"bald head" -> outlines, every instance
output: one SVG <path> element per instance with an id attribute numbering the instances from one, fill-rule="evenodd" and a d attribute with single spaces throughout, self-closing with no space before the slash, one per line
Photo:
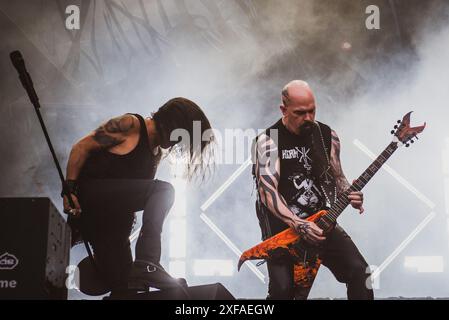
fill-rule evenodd
<path id="1" fill-rule="evenodd" d="M 280 108 L 283 115 L 283 122 L 287 129 L 295 134 L 299 134 L 300 128 L 306 121 L 314 122 L 316 108 L 314 95 L 310 87 L 307 82 L 300 80 L 294 80 L 287 84 L 282 91 L 282 104 Z"/>
<path id="2" fill-rule="evenodd" d="M 282 101 L 285 107 L 291 104 L 309 104 L 312 102 L 314 103 L 315 99 L 312 91 L 308 83 L 304 81 L 300 80 L 294 80 L 285 85 L 282 91 Z"/>

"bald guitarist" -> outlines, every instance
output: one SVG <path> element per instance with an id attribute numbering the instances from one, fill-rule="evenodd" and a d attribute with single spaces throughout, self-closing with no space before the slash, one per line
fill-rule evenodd
<path id="1" fill-rule="evenodd" d="M 338 225 L 330 232 L 325 235 L 322 229 L 315 223 L 306 219 L 317 211 L 328 208 L 334 203 L 338 195 L 347 190 L 350 186 L 343 172 L 340 161 L 340 142 L 336 133 L 326 125 L 315 121 L 316 106 L 313 93 L 307 82 L 296 80 L 286 85 L 282 92 L 281 119 L 257 138 L 253 171 L 258 189 L 257 212 L 264 240 L 290 227 L 294 229 L 309 245 L 320 247 L 320 256 L 322 264 L 329 268 L 338 281 L 346 284 L 348 299 L 373 299 L 373 290 L 366 287 L 366 280 L 369 275 L 367 263 L 347 233 Z M 311 287 L 303 289 L 294 285 L 294 262 L 287 257 L 277 259 L 271 259 L 267 261 L 269 277 L 269 290 L 268 299 L 306 299 Z M 363 194 L 359 191 L 348 192 L 348 202 L 363 214 Z M 303 252 L 306 261 L 307 250 Z"/>

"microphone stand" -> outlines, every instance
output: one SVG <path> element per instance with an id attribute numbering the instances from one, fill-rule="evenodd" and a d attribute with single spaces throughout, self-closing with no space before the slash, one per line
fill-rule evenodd
<path id="1" fill-rule="evenodd" d="M 55 152 L 42 117 L 40 111 L 40 107 L 39 99 L 35 91 L 31 77 L 26 69 L 24 60 L 20 51 L 12 51 L 10 55 L 12 63 L 19 73 L 19 78 L 28 95 L 30 100 L 34 107 L 47 143 L 49 148 L 60 179 L 63 186 L 63 192 L 67 197 L 71 208 L 75 208 L 74 202 L 70 193 L 68 190 L 65 179 Z M 67 222 L 72 232 L 71 245 L 72 246 L 79 242 L 78 238 L 82 238 L 91 262 L 96 270 L 99 271 L 95 263 L 91 249 L 88 242 L 82 234 L 81 218 L 76 218 L 69 214 L 67 220 Z"/>

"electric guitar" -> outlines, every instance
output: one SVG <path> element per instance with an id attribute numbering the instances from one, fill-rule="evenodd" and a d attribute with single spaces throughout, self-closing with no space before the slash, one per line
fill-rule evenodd
<path id="1" fill-rule="evenodd" d="M 276 259 L 289 255 L 294 261 L 294 275 L 295 297 L 300 298 L 307 297 L 316 275 L 321 264 L 319 247 L 308 244 L 293 228 L 289 228 L 281 232 L 253 247 L 245 251 L 241 256 L 238 263 L 238 271 L 245 261 L 261 259 L 265 260 Z M 360 191 L 370 180 L 382 166 L 398 148 L 400 144 L 408 147 L 415 141 L 412 139 L 418 139 L 417 134 L 424 130 L 426 123 L 421 126 L 414 127 L 410 127 L 410 116 L 412 112 L 409 112 L 396 124 L 391 132 L 394 136 L 393 140 L 385 149 L 374 161 L 345 192 L 341 193 L 329 210 L 323 210 L 318 212 L 306 219 L 312 221 L 326 233 L 330 232 L 335 227 L 337 219 L 344 210 L 349 204 L 348 193 L 355 191 Z"/>

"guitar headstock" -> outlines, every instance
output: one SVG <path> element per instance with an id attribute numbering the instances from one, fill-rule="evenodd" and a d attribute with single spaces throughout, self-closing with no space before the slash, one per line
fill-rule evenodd
<path id="1" fill-rule="evenodd" d="M 410 117 L 412 112 L 408 112 L 402 119 L 397 121 L 398 124 L 393 127 L 395 128 L 391 132 L 399 141 L 407 147 L 409 147 L 410 143 L 414 143 L 414 138 L 418 139 L 417 135 L 423 131 L 426 126 L 426 122 L 421 126 L 414 127 L 410 127 Z"/>

